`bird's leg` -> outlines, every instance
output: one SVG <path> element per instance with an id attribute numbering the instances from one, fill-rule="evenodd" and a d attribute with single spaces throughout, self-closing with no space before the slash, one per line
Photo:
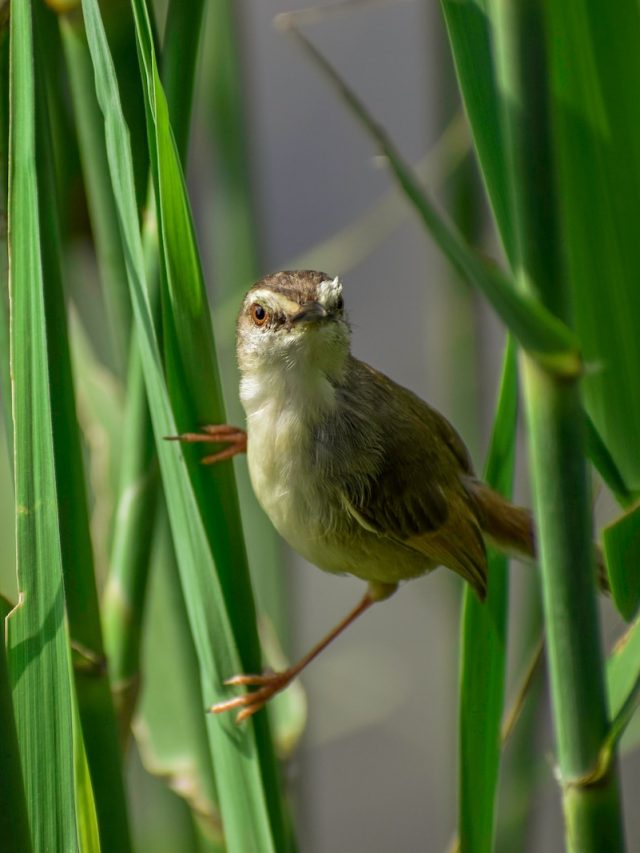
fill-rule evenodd
<path id="1" fill-rule="evenodd" d="M 228 425 L 207 425 L 202 427 L 202 431 L 197 433 L 185 433 L 175 436 L 168 436 L 167 440 L 181 441 L 187 443 L 194 443 L 199 442 L 228 444 L 229 446 L 216 453 L 205 456 L 201 460 L 201 464 L 210 464 L 231 458 L 238 454 L 246 452 L 247 448 L 247 436 L 246 431 L 240 428 Z"/>
<path id="2" fill-rule="evenodd" d="M 282 690 L 312 661 L 337 637 L 376 601 L 391 594 L 391 590 L 381 597 L 379 589 L 371 586 L 358 605 L 315 646 L 295 664 L 281 672 L 258 675 L 237 675 L 225 681 L 225 685 L 259 687 L 255 691 L 215 705 L 210 708 L 210 712 L 217 714 L 236 709 L 240 709 L 236 717 L 237 724 L 247 719 L 263 707 L 274 695 Z"/>

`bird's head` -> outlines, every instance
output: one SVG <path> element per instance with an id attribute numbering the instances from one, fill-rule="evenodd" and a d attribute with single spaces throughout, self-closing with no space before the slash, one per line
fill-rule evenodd
<path id="1" fill-rule="evenodd" d="M 291 377 L 298 381 L 306 376 L 323 375 L 331 382 L 339 381 L 344 370 L 349 352 L 350 328 L 344 312 L 341 282 L 321 272 L 309 271 L 284 271 L 268 276 L 256 283 L 246 295 L 238 318 L 237 329 L 237 357 L 242 376 L 261 374 L 266 380 Z"/>

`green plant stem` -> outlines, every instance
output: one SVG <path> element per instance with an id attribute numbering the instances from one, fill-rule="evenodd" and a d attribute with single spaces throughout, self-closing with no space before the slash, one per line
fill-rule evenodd
<path id="1" fill-rule="evenodd" d="M 529 432 L 534 500 L 538 531 L 553 708 L 568 849 L 576 852 L 624 850 L 615 762 L 596 780 L 588 778 L 597 766 L 600 748 L 607 731 L 607 715 L 597 613 L 589 495 L 585 458 L 584 424 L 578 382 L 574 379 L 561 380 L 545 371 L 524 353 L 522 363 Z M 534 0 L 496 0 L 491 4 L 507 161 L 512 180 L 512 210 L 516 229 L 515 274 L 520 289 L 567 322 L 569 313 L 555 212 L 554 180 L 546 69 L 546 47 L 542 6 Z"/>

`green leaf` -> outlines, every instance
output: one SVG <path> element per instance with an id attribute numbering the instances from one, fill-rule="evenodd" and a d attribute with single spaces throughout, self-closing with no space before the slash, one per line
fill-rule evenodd
<path id="1" fill-rule="evenodd" d="M 421 187 L 411 169 L 404 161 L 384 131 L 371 116 L 366 108 L 346 84 L 333 67 L 292 22 L 290 16 L 280 16 L 279 20 L 296 38 L 345 102 L 348 108 L 362 125 L 386 158 L 392 173 L 409 202 L 413 205 L 433 239 L 460 275 L 483 293 L 503 321 L 525 349 L 549 372 L 572 378 L 580 374 L 582 367 L 576 335 L 536 299 L 516 289 L 511 278 L 495 264 L 486 261 L 468 245 L 453 224 L 439 211 L 434 203 Z"/>
<path id="2" fill-rule="evenodd" d="M 228 695 L 221 681 L 244 668 L 245 660 L 259 666 L 255 640 L 250 596 L 242 566 L 242 546 L 238 537 L 237 510 L 230 487 L 208 506 L 218 509 L 212 523 L 219 535 L 215 561 L 201 508 L 179 446 L 166 443 L 163 438 L 178 432 L 165 382 L 162 360 L 149 305 L 135 199 L 131 154 L 110 54 L 96 0 L 82 0 L 96 83 L 96 89 L 104 117 L 109 165 L 125 253 L 129 284 L 164 488 L 182 584 L 193 637 L 198 654 L 202 694 L 212 703 Z M 288 844 L 278 811 L 278 785 L 274 767 L 265 781 L 262 775 L 258 738 L 265 744 L 265 719 L 238 729 L 231 718 L 207 717 L 207 731 L 213 756 L 227 843 L 230 849 L 287 850 Z M 184 277 L 177 328 L 192 311 L 201 323 L 209 320 L 204 292 L 197 290 L 202 278 L 193 278 L 194 252 L 190 222 L 182 219 L 188 211 L 181 182 L 170 220 L 187 243 L 181 251 L 187 262 L 179 271 Z M 165 103 L 154 63 L 148 63 L 146 80 L 148 105 L 160 109 L 161 146 L 152 138 L 152 146 L 177 161 L 169 161 L 167 182 L 160 180 L 159 205 L 164 205 L 163 192 L 175 188 L 176 171 L 180 174 L 173 142 L 165 140 L 169 129 Z M 194 338 L 189 351 L 180 354 L 187 363 L 198 351 L 198 375 L 203 377 L 203 365 L 211 365 L 212 339 L 204 331 Z M 143 61 L 148 61 L 152 43 L 144 9 L 138 6 L 138 25 L 143 29 L 140 45 Z M 223 466 L 208 475 L 215 484 L 231 486 L 231 471 Z M 203 391 L 216 388 L 215 372 L 204 367 Z M 234 602 L 223 589 L 222 578 L 234 585 L 238 594 Z M 178 248 L 164 241 L 163 252 L 178 252 Z M 237 643 L 242 642 L 246 656 L 241 658 Z M 222 410 L 212 408 L 206 414 L 209 418 Z M 166 272 L 175 269 L 169 259 Z"/>
<path id="3" fill-rule="evenodd" d="M 640 563 L 640 504 L 638 504 L 603 529 L 603 541 L 612 595 L 620 614 L 628 621 L 634 617 L 640 603 L 640 573 L 637 568 Z"/>
<path id="4" fill-rule="evenodd" d="M 32 848 L 27 813 L 27 809 L 11 688 L 5 645 L 5 620 L 11 608 L 7 601 L 0 597 L 0 730 L 2 734 L 2 747 L 0 751 L 0 833 L 6 853 L 30 853 Z"/>
<path id="5" fill-rule="evenodd" d="M 78 425 L 67 328 L 66 304 L 62 278 L 61 240 L 55 178 L 57 164 L 53 159 L 50 126 L 51 87 L 60 56 L 50 46 L 57 46 L 57 20 L 51 12 L 36 5 L 36 47 L 41 70 L 36 81 L 37 149 L 40 218 L 46 225 L 41 232 L 41 247 L 45 286 L 44 290 L 50 391 L 52 406 L 55 472 L 66 611 L 74 657 L 74 670 L 79 721 L 82 727 L 82 737 L 78 732 L 78 743 L 84 746 L 92 784 L 83 787 L 95 798 L 102 846 L 106 849 L 130 850 L 130 843 L 124 785 L 115 715 L 104 655 L 81 444 Z"/>
<path id="6" fill-rule="evenodd" d="M 614 720 L 620 717 L 633 701 L 637 707 L 638 697 L 638 688 L 640 676 L 640 619 L 636 619 L 626 632 L 617 642 L 607 661 L 607 687 L 610 718 Z M 628 750 L 637 747 L 640 742 L 640 716 L 636 714 L 632 721 L 631 714 L 625 721 L 627 725 L 626 735 L 623 741 L 623 747 Z"/>
<path id="7" fill-rule="evenodd" d="M 153 539 L 152 566 L 142 653 L 144 678 L 138 711 L 134 721 L 134 732 L 143 763 L 149 772 L 165 778 L 168 784 L 176 793 L 187 801 L 209 835 L 218 842 L 222 843 L 222 829 L 207 740 L 206 721 L 202 711 L 206 701 L 202 694 L 195 650 L 184 603 L 165 512 L 159 512 Z M 166 684 L 172 684 L 172 691 L 167 691 Z"/>
<path id="8" fill-rule="evenodd" d="M 486 0 L 440 0 L 451 46 L 457 77 L 467 116 L 472 129 L 475 151 L 501 239 L 508 257 L 512 260 L 514 249 L 514 234 L 510 206 L 507 172 L 498 101 L 490 28 L 486 10 Z"/>
<path id="9" fill-rule="evenodd" d="M 126 273 L 116 213 L 107 165 L 102 119 L 96 98 L 91 65 L 82 18 L 75 15 L 62 15 L 60 19 L 60 29 L 69 79 L 87 200 L 94 238 L 96 255 L 106 307 L 114 363 L 120 376 L 124 375 L 129 347 L 131 308 L 126 282 Z"/>
<path id="10" fill-rule="evenodd" d="M 606 484 L 621 505 L 627 507 L 634 501 L 635 495 L 628 488 L 621 473 L 603 439 L 599 433 L 589 415 L 585 412 L 587 451 L 590 459 Z"/>
<path id="11" fill-rule="evenodd" d="M 460 746 L 459 769 L 459 835 L 461 851 L 492 851 L 495 822 L 495 808 L 501 747 L 501 725 L 504 696 L 508 592 L 508 559 L 490 550 L 488 592 L 485 602 L 481 604 L 470 587 L 465 587 L 461 633 L 461 651 L 459 713 Z M 517 404 L 516 348 L 510 338 L 506 348 L 499 398 L 490 447 L 485 466 L 485 478 L 489 485 L 507 497 L 510 493 L 514 470 Z"/>
<path id="12" fill-rule="evenodd" d="M 11 130 L 9 206 L 10 242 L 11 342 L 15 439 L 15 464 L 18 574 L 21 603 L 9 621 L 9 659 L 30 824 L 35 849 L 78 850 L 74 771 L 73 690 L 70 655 L 66 627 L 53 442 L 42 261 L 41 256 L 35 142 L 35 109 L 31 4 L 26 0 L 16 0 L 11 7 Z"/>
<path id="13" fill-rule="evenodd" d="M 585 406 L 631 492 L 640 489 L 640 461 L 636 438 L 640 433 L 640 340 L 636 323 L 640 314 L 640 257 L 637 228 L 640 211 L 640 114 L 635 96 L 640 86 L 640 8 L 635 0 L 619 0 L 615 5 L 582 1 L 548 4 L 549 43 L 554 129 L 562 236 L 575 321 L 588 370 L 584 380 Z M 640 565 L 636 564 L 636 575 L 640 577 Z"/>

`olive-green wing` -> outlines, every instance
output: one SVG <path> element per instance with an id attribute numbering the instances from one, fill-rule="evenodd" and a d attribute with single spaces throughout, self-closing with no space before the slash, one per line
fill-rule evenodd
<path id="1" fill-rule="evenodd" d="M 463 483 L 473 472 L 465 445 L 446 419 L 413 394 L 366 365 L 362 365 L 376 384 L 381 395 L 380 406 L 387 420 L 382 426 L 379 439 L 382 443 L 379 466 L 375 474 L 369 476 L 365 488 L 360 478 L 347 483 L 344 500 L 352 515 L 366 528 L 418 551 L 435 565 L 442 564 L 459 574 L 472 585 L 481 599 L 485 596 L 487 568 L 485 546 L 473 498 Z"/>

